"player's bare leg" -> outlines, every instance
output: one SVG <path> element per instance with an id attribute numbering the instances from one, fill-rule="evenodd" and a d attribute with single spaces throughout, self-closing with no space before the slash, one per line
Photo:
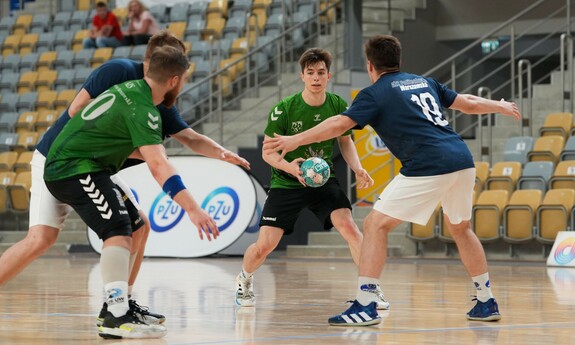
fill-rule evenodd
<path id="1" fill-rule="evenodd" d="M 476 288 L 477 296 L 477 300 L 476 304 L 467 314 L 467 318 L 471 320 L 482 321 L 496 321 L 501 319 L 497 303 L 491 290 L 491 285 L 488 272 L 487 262 L 484 250 L 478 238 L 472 230 L 470 221 L 464 221 L 458 224 L 451 223 L 448 216 L 444 214 L 444 216 L 447 221 L 447 226 L 453 238 L 456 243 L 461 260 L 472 279 Z"/>
<path id="2" fill-rule="evenodd" d="M 333 211 L 330 216 L 331 217 L 331 221 L 335 228 L 346 241 L 348 244 L 353 260 L 356 265 L 359 265 L 359 258 L 363 236 L 353 219 L 351 210 L 347 208 L 342 208 Z"/>
<path id="3" fill-rule="evenodd" d="M 59 229 L 44 225 L 35 225 L 30 228 L 25 238 L 15 244 L 5 251 L 0 258 L 0 286 L 5 284 L 21 272 L 37 258 L 44 254 L 56 241 L 59 234 Z"/>
<path id="4" fill-rule="evenodd" d="M 276 227 L 266 226 L 261 226 L 257 241 L 248 247 L 244 255 L 242 270 L 236 279 L 237 284 L 236 291 L 236 304 L 242 306 L 255 306 L 255 296 L 253 292 L 253 274 L 265 261 L 267 257 L 278 245 L 284 233 L 282 229 Z"/>

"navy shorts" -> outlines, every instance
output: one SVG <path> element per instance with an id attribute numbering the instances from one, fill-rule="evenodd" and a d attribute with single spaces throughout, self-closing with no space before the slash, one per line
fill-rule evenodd
<path id="1" fill-rule="evenodd" d="M 351 205 L 349 200 L 336 179 L 332 177 L 325 185 L 315 188 L 308 187 L 295 189 L 290 189 L 274 188 L 270 189 L 262 211 L 262 214 L 259 225 L 277 227 L 284 230 L 284 235 L 290 235 L 293 231 L 294 225 L 301 211 L 306 207 L 314 213 L 326 230 L 333 227 L 330 216 L 334 210 L 345 208 L 351 209 Z"/>

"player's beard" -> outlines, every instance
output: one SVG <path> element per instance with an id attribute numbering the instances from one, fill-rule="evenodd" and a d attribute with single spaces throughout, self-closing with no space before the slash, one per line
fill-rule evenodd
<path id="1" fill-rule="evenodd" d="M 168 108 L 172 107 L 176 104 L 176 100 L 178 95 L 179 89 L 178 85 L 176 85 L 176 86 L 165 94 L 162 104 Z"/>

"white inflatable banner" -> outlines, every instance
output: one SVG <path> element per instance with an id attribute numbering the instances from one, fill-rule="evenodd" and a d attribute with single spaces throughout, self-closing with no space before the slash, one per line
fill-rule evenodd
<path id="1" fill-rule="evenodd" d="M 217 160 L 203 157 L 189 156 L 191 157 L 171 157 L 170 161 L 179 173 L 184 183 L 200 206 L 213 217 L 221 232 L 220 237 L 213 241 L 200 240 L 197 230 L 181 207 L 166 195 L 151 175 L 146 164 L 141 164 L 121 171 L 120 176 L 131 188 L 144 212 L 150 220 L 151 230 L 146 246 L 145 255 L 155 257 L 199 257 L 217 253 L 234 243 L 250 225 L 256 210 L 256 191 L 250 175 L 237 166 Z M 102 242 L 93 231 L 89 230 L 89 239 L 92 249 L 101 254 Z"/>
<path id="2" fill-rule="evenodd" d="M 547 260 L 547 265 L 550 266 L 575 267 L 575 231 L 560 231 L 557 235 L 553 246 Z"/>

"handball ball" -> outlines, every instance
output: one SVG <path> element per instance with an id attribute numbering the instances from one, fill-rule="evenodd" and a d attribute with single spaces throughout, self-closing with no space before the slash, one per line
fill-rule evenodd
<path id="1" fill-rule="evenodd" d="M 303 172 L 303 177 L 307 186 L 312 187 L 318 187 L 322 186 L 326 183 L 330 176 L 330 170 L 329 166 L 326 161 L 321 158 L 317 157 L 311 157 L 302 162 L 299 169 Z"/>

